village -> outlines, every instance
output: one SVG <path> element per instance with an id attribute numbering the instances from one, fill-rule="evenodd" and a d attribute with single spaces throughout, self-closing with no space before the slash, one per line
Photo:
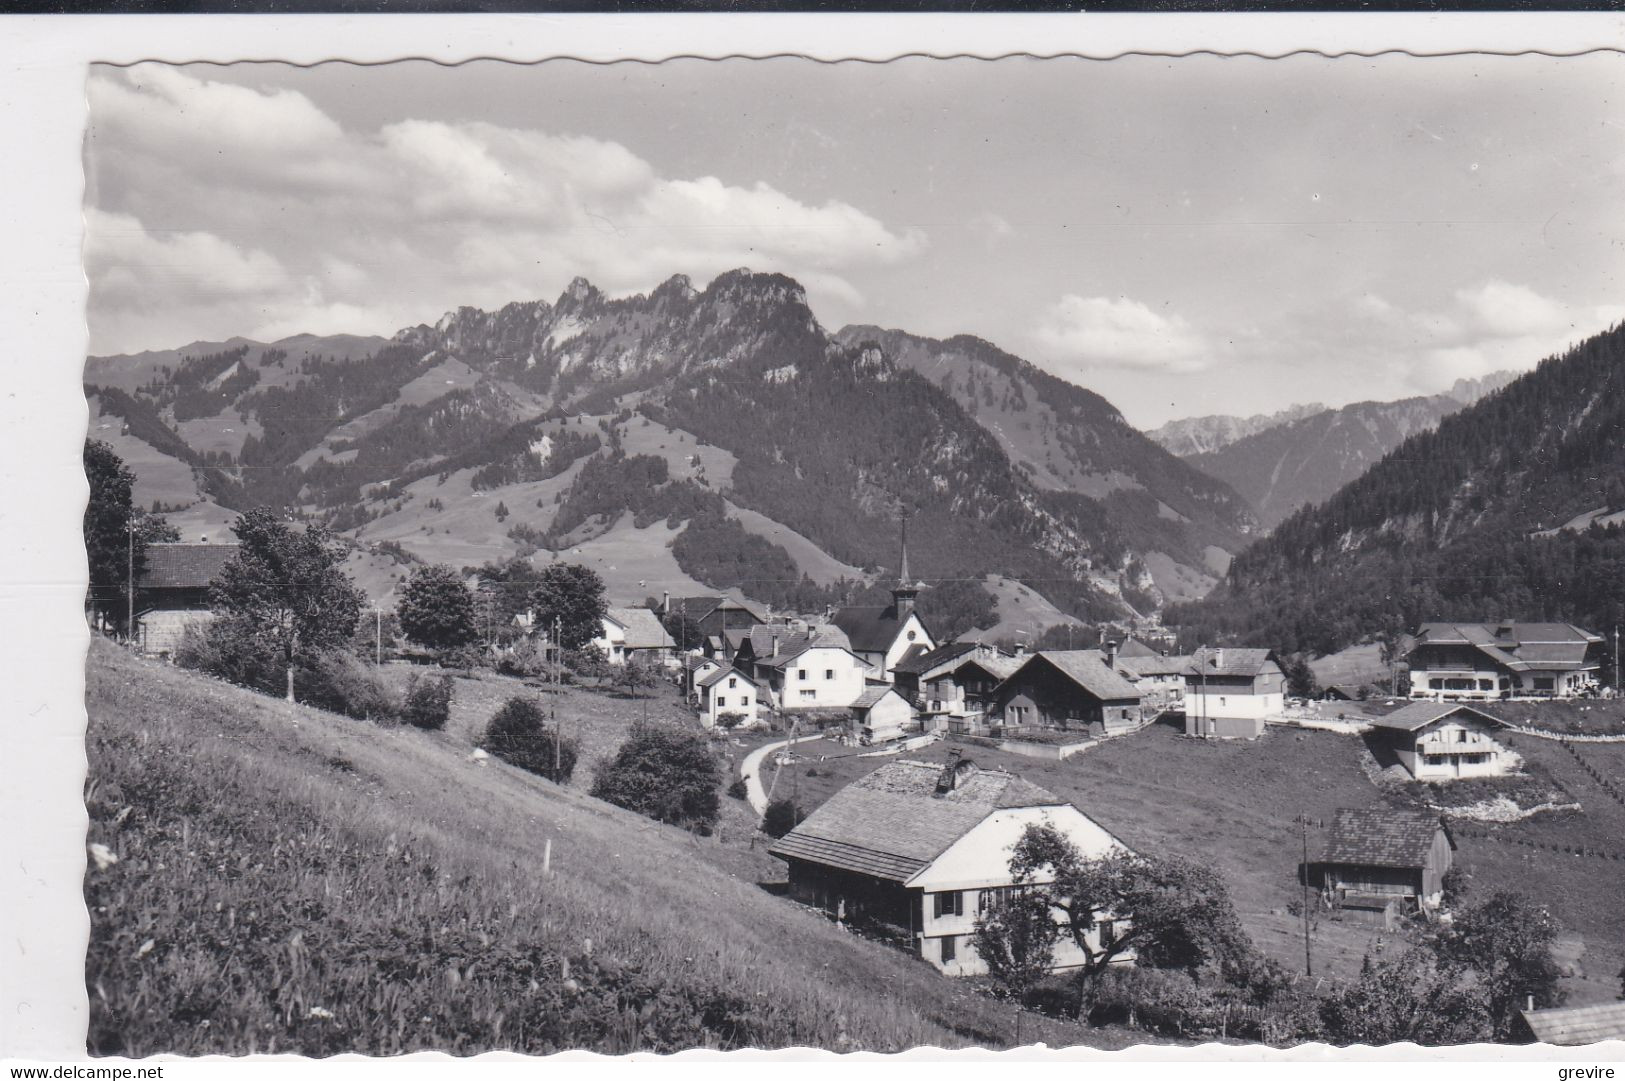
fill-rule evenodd
<path id="1" fill-rule="evenodd" d="M 643 689 L 725 749 L 735 788 L 767 834 L 763 846 L 782 869 L 784 898 L 822 913 L 838 926 L 901 948 L 946 977 L 987 978 L 990 966 L 977 954 L 978 924 L 1003 901 L 1043 881 L 1012 870 L 1012 855 L 1029 829 L 1051 830 L 1086 861 L 1136 853 L 1129 839 L 1165 833 L 1173 823 L 1126 820 L 1095 767 L 1145 771 L 1166 800 L 1180 799 L 1180 785 L 1162 771 L 1197 748 L 1224 749 L 1226 766 L 1197 782 L 1201 789 L 1243 775 L 1291 744 L 1318 788 L 1315 805 L 1275 815 L 1270 872 L 1298 887 L 1238 890 L 1249 931 L 1265 939 L 1266 953 L 1316 972 L 1343 972 L 1451 920 L 1460 897 L 1460 846 L 1473 846 L 1477 891 L 1491 890 L 1501 845 L 1550 846 L 1518 835 L 1581 810 L 1551 764 L 1580 764 L 1593 779 L 1584 814 L 1601 813 L 1601 845 L 1564 845 L 1580 861 L 1625 859 L 1612 814 L 1625 805 L 1618 787 L 1585 760 L 1625 752 L 1616 688 L 1602 683 L 1607 643 L 1599 634 L 1558 623 L 1425 624 L 1406 636 L 1385 679 L 1331 686 L 1312 699 L 1293 694 L 1280 659 L 1269 649 L 1214 646 L 1174 653 L 1175 636 L 1155 625 L 1101 627 L 1097 649 L 1036 649 L 981 640 L 939 641 L 917 606 L 930 585 L 909 575 L 906 533 L 889 605 L 785 615 L 735 595 L 651 597 L 645 607 L 605 606 L 590 643 L 567 659 L 554 621 L 526 608 L 484 646 L 496 672 L 516 652 L 540 659 L 525 682 L 555 688 L 569 666 L 592 669 L 599 685 Z M 134 646 L 151 657 L 168 658 L 210 618 L 211 581 L 238 552 L 235 544 L 149 544 L 136 592 Z M 1549 1043 L 1588 1042 L 1625 1031 L 1625 1003 L 1536 1008 L 1532 997 L 1518 1013 L 1518 1032 Z M 1131 918 L 1105 912 L 1052 949 L 1047 968 L 1056 973 L 1135 964 Z M 1625 956 L 1625 942 L 1571 939 L 1568 974 L 1605 987 Z M 394 664 L 435 666 L 435 652 L 392 641 Z M 609 707 L 648 714 L 647 696 Z M 385 662 L 381 612 L 375 662 Z"/>

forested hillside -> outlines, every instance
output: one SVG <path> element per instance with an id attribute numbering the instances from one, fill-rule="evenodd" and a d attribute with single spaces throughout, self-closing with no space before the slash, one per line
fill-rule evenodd
<path id="1" fill-rule="evenodd" d="M 1329 652 L 1393 625 L 1412 626 L 1425 619 L 1554 619 L 1602 631 L 1625 621 L 1625 531 L 1607 516 L 1625 508 L 1625 327 L 1616 327 L 1557 357 L 1427 431 L 1411 437 L 1323 505 L 1300 510 L 1235 561 L 1224 584 L 1202 602 L 1177 607 L 1168 615 L 1193 635 L 1215 641 L 1224 637 L 1284 649 Z"/>

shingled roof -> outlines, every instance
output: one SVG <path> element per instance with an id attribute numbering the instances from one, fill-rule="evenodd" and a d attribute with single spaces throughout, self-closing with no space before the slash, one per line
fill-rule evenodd
<path id="1" fill-rule="evenodd" d="M 1418 868 L 1426 865 L 1436 833 L 1444 826 L 1438 813 L 1411 809 L 1373 808 L 1369 809 L 1341 809 L 1336 812 L 1324 859 L 1328 863 L 1399 868 Z"/>
<path id="2" fill-rule="evenodd" d="M 1024 672 L 1037 665 L 1048 665 L 1096 699 L 1103 701 L 1140 700 L 1141 692 L 1106 664 L 1102 655 L 1097 650 L 1047 650 L 1036 653 L 1007 678 L 1006 682 L 1020 678 Z"/>
<path id="3" fill-rule="evenodd" d="M 1600 636 L 1567 623 L 1525 623 L 1506 621 L 1498 624 L 1428 623 L 1421 626 L 1412 650 L 1432 645 L 1459 646 L 1468 644 L 1509 670 L 1519 672 L 1535 670 L 1573 670 L 1597 667 L 1596 663 L 1586 661 L 1590 646 L 1603 640 Z"/>
<path id="4" fill-rule="evenodd" d="M 700 679 L 697 684 L 698 686 L 708 688 L 720 682 L 727 677 L 732 676 L 742 680 L 753 687 L 757 686 L 756 681 L 740 670 L 728 665 L 708 674 Z"/>
<path id="5" fill-rule="evenodd" d="M 138 588 L 145 590 L 166 589 L 206 589 L 228 561 L 238 553 L 238 544 L 179 543 L 153 543 L 146 548 L 146 568 L 138 578 Z"/>
<path id="6" fill-rule="evenodd" d="M 1625 1001 L 1619 1001 L 1578 1007 L 1522 1011 L 1522 1017 L 1536 1039 L 1541 1043 L 1560 1046 L 1582 1046 L 1612 1040 L 1625 1040 Z"/>
<path id="7" fill-rule="evenodd" d="M 1199 651 L 1190 657 L 1185 671 L 1187 675 L 1256 677 L 1274 660 L 1273 651 L 1266 649 L 1224 647 Z"/>
<path id="8" fill-rule="evenodd" d="M 889 763 L 843 788 L 768 850 L 782 859 L 798 859 L 898 882 L 907 882 L 996 809 L 1065 805 L 1060 797 L 1005 771 L 977 769 L 967 761 L 959 765 L 953 787 L 939 795 L 937 790 L 944 773 L 943 765 L 907 760 Z"/>
<path id="9" fill-rule="evenodd" d="M 1499 726 L 1503 723 L 1491 714 L 1481 709 L 1463 704 L 1426 701 L 1416 701 L 1408 704 L 1382 717 L 1370 718 L 1369 723 L 1376 727 L 1409 732 L 1414 732 L 1443 719 L 1463 713 L 1486 723 Z"/>
<path id="10" fill-rule="evenodd" d="M 624 645 L 628 649 L 672 648 L 677 645 L 653 611 L 645 608 L 626 608 L 612 607 L 607 610 L 607 617 L 622 627 L 625 633 Z"/>
<path id="11" fill-rule="evenodd" d="M 926 651 L 915 646 L 892 668 L 894 673 L 909 675 L 921 675 L 939 666 L 976 651 L 980 647 L 975 642 L 951 642 Z"/>

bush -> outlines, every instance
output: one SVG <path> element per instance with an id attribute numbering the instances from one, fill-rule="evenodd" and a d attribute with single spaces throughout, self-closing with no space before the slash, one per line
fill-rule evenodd
<path id="1" fill-rule="evenodd" d="M 295 675 L 295 697 L 300 702 L 359 719 L 379 721 L 400 719 L 402 707 L 399 698 L 372 667 L 347 654 L 330 653 L 320 656 L 311 666 L 297 669 Z"/>
<path id="2" fill-rule="evenodd" d="M 516 697 L 506 702 L 491 718 L 479 743 L 480 748 L 512 765 L 559 783 L 567 782 L 572 776 L 579 752 L 574 741 L 563 739 L 546 727 L 546 718 L 540 706 L 530 698 Z"/>
<path id="3" fill-rule="evenodd" d="M 727 789 L 727 795 L 731 798 L 742 800 L 748 799 L 748 787 L 743 777 L 734 779 Z"/>
<path id="4" fill-rule="evenodd" d="M 636 729 L 612 760 L 602 765 L 591 791 L 594 796 L 662 822 L 678 825 L 708 836 L 719 812 L 718 788 L 721 780 L 718 763 L 700 735 L 675 728 L 647 727 Z"/>
<path id="5" fill-rule="evenodd" d="M 718 714 L 716 718 L 716 727 L 725 730 L 731 730 L 743 724 L 746 719 L 745 713 L 734 711 L 725 711 Z"/>
<path id="6" fill-rule="evenodd" d="M 770 802 L 763 816 L 762 830 L 771 836 L 776 838 L 785 836 L 807 817 L 791 799 L 779 799 Z"/>
<path id="7" fill-rule="evenodd" d="M 431 730 L 443 729 L 448 721 L 455 683 L 450 675 L 443 675 L 436 679 L 430 678 L 420 679 L 414 674 L 410 679 L 403 700 L 400 719 L 415 727 Z"/>

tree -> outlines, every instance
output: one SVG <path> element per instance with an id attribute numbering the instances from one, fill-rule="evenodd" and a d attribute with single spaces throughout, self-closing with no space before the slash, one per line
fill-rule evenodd
<path id="1" fill-rule="evenodd" d="M 89 573 L 88 597 L 106 624 L 127 633 L 128 591 L 132 575 L 138 580 L 146 565 L 146 555 L 149 544 L 178 541 L 180 535 L 160 514 L 144 514 L 133 505 L 133 489 L 136 477 L 109 443 L 86 439 L 82 460 L 90 493 L 82 523 Z"/>
<path id="2" fill-rule="evenodd" d="M 288 700 L 294 697 L 294 670 L 299 665 L 311 666 L 324 653 L 342 649 L 353 635 L 362 604 L 361 595 L 339 565 L 345 555 L 321 526 L 311 525 L 298 533 L 263 507 L 243 514 L 232 527 L 240 542 L 237 554 L 226 563 L 212 585 L 209 595 L 223 633 L 241 634 L 264 659 L 275 658 L 286 671 Z"/>
<path id="3" fill-rule="evenodd" d="M 675 728 L 653 726 L 636 728 L 614 757 L 600 768 L 591 791 L 594 796 L 660 821 L 708 834 L 719 812 L 718 788 L 721 778 L 719 765 L 704 741 L 698 735 Z"/>
<path id="4" fill-rule="evenodd" d="M 658 677 L 653 665 L 642 657 L 631 657 L 621 666 L 618 682 L 625 687 L 629 694 L 636 695 L 641 689 L 653 686 L 657 683 Z"/>
<path id="5" fill-rule="evenodd" d="M 1320 690 L 1318 682 L 1303 653 L 1299 653 L 1283 654 L 1280 659 L 1281 667 L 1286 678 L 1288 694 L 1292 696 L 1307 699 L 1317 697 Z"/>
<path id="6" fill-rule="evenodd" d="M 508 700 L 491 718 L 478 745 L 491 754 L 519 768 L 559 783 L 567 782 L 572 776 L 578 757 L 578 749 L 574 741 L 564 739 L 556 728 L 549 729 L 542 707 L 529 697 L 515 697 Z"/>
<path id="7" fill-rule="evenodd" d="M 1377 964 L 1365 957 L 1358 980 L 1336 988 L 1322 1000 L 1319 1011 L 1325 1041 L 1338 1045 L 1363 1044 L 1378 1046 L 1406 1041 L 1431 1046 L 1476 1042 L 1486 1039 L 1490 1031 L 1488 1011 L 1481 990 L 1462 980 L 1461 966 L 1442 963 L 1426 947 L 1416 947 L 1394 959 Z"/>
<path id="8" fill-rule="evenodd" d="M 1473 968 L 1486 996 L 1494 1038 L 1503 1042 L 1512 1036 L 1513 1023 L 1531 995 L 1537 1007 L 1561 1006 L 1566 994 L 1557 986 L 1562 974 L 1552 952 L 1561 925 L 1546 908 L 1511 890 L 1497 889 L 1484 900 L 1459 912 L 1450 927 L 1439 936 L 1436 949 L 1442 958 Z"/>
<path id="9" fill-rule="evenodd" d="M 983 960 L 1000 993 L 1020 1005 L 1031 991 L 1050 973 L 1054 962 L 1054 950 L 1062 931 L 1047 897 L 1040 892 L 1018 889 L 996 894 L 991 904 L 978 916 L 973 929 L 973 939 L 977 955 Z"/>
<path id="10" fill-rule="evenodd" d="M 789 833 L 805 818 L 805 814 L 793 800 L 786 798 L 780 798 L 769 803 L 763 815 L 762 831 L 775 838 L 782 837 Z"/>
<path id="11" fill-rule="evenodd" d="M 456 571 L 442 564 L 415 567 L 403 588 L 397 611 L 402 631 L 411 641 L 433 649 L 454 649 L 472 644 L 478 637 L 474 596 Z"/>
<path id="12" fill-rule="evenodd" d="M 1086 858 L 1054 826 L 1029 826 L 1015 847 L 1009 864 L 1016 884 L 1031 887 L 1061 919 L 1062 926 L 1085 958 L 1075 977 L 1082 1012 L 1086 1012 L 1097 979 L 1113 961 L 1133 949 L 1141 965 L 1184 970 L 1194 976 L 1204 969 L 1215 970 L 1224 978 L 1233 978 L 1251 965 L 1255 949 L 1243 930 L 1223 882 L 1213 870 L 1183 859 L 1146 857 L 1120 850 L 1098 858 Z M 1102 932 L 1092 945 L 1087 935 L 1098 928 Z"/>
<path id="13" fill-rule="evenodd" d="M 602 680 L 609 675 L 611 667 L 600 649 L 591 643 L 580 649 L 566 652 L 563 656 L 562 664 L 579 680 Z"/>
<path id="14" fill-rule="evenodd" d="M 556 620 L 559 628 L 559 645 L 568 650 L 579 650 L 602 633 L 602 620 L 607 610 L 602 579 L 590 568 L 574 564 L 555 563 L 548 566 L 540 573 L 530 596 L 531 603 L 540 627 L 551 630 Z"/>
<path id="15" fill-rule="evenodd" d="M 437 679 L 430 678 L 420 679 L 414 675 L 409 681 L 402 700 L 401 719 L 412 726 L 429 730 L 442 730 L 449 719 L 451 703 L 454 696 L 454 679 L 449 675 L 442 675 Z"/>

